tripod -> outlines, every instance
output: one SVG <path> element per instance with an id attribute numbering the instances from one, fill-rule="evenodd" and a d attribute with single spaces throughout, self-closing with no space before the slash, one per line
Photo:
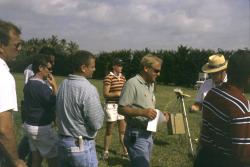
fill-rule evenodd
<path id="1" fill-rule="evenodd" d="M 185 126 L 187 130 L 188 134 L 188 138 L 189 140 L 191 153 L 193 158 L 195 157 L 194 152 L 192 141 L 190 132 L 189 125 L 187 117 L 187 114 L 185 106 L 184 98 L 186 97 L 190 97 L 190 95 L 184 94 L 181 89 L 174 89 L 174 91 L 177 97 L 177 99 L 182 105 L 181 104 L 183 114 L 184 116 L 184 120 L 186 121 L 184 121 L 186 126 Z"/>

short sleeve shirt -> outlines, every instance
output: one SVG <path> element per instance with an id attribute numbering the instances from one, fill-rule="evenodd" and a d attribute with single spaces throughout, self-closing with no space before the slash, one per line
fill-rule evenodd
<path id="1" fill-rule="evenodd" d="M 9 67 L 8 66 L 4 60 L 0 58 L 0 85 L 1 89 L 0 98 L 0 112 L 11 110 L 17 111 L 17 102 L 16 89 L 14 77 L 12 75 L 9 71 Z"/>
<path id="2" fill-rule="evenodd" d="M 28 65 L 24 71 L 24 81 L 26 85 L 28 81 L 33 75 L 34 77 L 34 73 L 32 69 L 32 64 Z"/>
<path id="3" fill-rule="evenodd" d="M 207 79 L 209 80 L 205 80 L 205 81 L 201 86 L 197 94 L 195 101 L 196 102 L 202 103 L 209 90 L 211 90 L 211 89 L 216 87 L 216 86 L 213 81 L 212 79 Z M 227 82 L 227 76 L 226 76 L 223 81 L 224 82 L 222 83 Z"/>
<path id="4" fill-rule="evenodd" d="M 207 79 L 209 80 L 205 80 L 205 81 L 201 86 L 197 94 L 196 99 L 195 101 L 198 102 L 202 103 L 205 97 L 209 90 L 210 90 L 215 87 L 215 85 L 212 80 L 213 79 Z"/>
<path id="5" fill-rule="evenodd" d="M 103 83 L 105 86 L 108 85 L 110 86 L 110 88 L 109 92 L 111 93 L 119 91 L 121 91 L 124 85 L 124 84 L 126 81 L 125 77 L 120 73 L 119 75 L 115 75 L 114 73 L 110 72 L 105 78 L 103 82 Z M 106 102 L 109 103 L 118 103 L 119 99 L 119 97 L 108 97 L 110 98 L 106 98 Z"/>
<path id="6" fill-rule="evenodd" d="M 119 105 L 122 106 L 128 106 L 134 108 L 140 108 L 144 109 L 149 108 L 155 108 L 155 101 L 154 88 L 154 84 L 148 84 L 140 75 L 136 75 L 136 76 L 132 78 L 126 82 L 121 94 L 119 101 Z M 144 117 L 138 116 L 136 117 L 129 117 L 125 118 L 127 119 L 128 126 L 135 127 L 142 125 L 144 127 L 145 127 L 148 121 L 148 119 Z"/>

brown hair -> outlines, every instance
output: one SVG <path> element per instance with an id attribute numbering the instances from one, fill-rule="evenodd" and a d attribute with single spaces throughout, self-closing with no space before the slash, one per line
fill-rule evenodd
<path id="1" fill-rule="evenodd" d="M 140 70 L 141 72 L 144 68 L 145 67 L 152 67 L 152 65 L 157 63 L 162 64 L 162 59 L 156 56 L 151 54 L 149 54 L 145 55 L 141 60 L 140 65 Z"/>
<path id="2" fill-rule="evenodd" d="M 10 31 L 13 30 L 19 35 L 21 34 L 21 31 L 17 26 L 10 22 L 4 21 L 0 19 L 0 44 L 2 44 L 6 46 L 9 44 L 10 37 L 9 34 Z"/>

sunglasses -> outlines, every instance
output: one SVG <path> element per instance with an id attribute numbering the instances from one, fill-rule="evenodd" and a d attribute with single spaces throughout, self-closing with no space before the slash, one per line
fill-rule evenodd
<path id="1" fill-rule="evenodd" d="M 51 73 L 52 71 L 52 67 L 50 67 L 45 66 Z"/>
<path id="2" fill-rule="evenodd" d="M 15 46 L 13 47 L 18 51 L 20 51 L 22 47 L 22 43 L 20 42 L 16 43 L 17 44 L 14 43 L 9 45 Z"/>
<path id="3" fill-rule="evenodd" d="M 15 44 L 14 45 L 16 49 L 16 50 L 20 51 L 22 47 L 22 43 L 20 42 L 19 42 Z"/>
<path id="4" fill-rule="evenodd" d="M 153 68 L 154 67 L 151 67 L 155 73 L 160 73 L 161 70 Z"/>

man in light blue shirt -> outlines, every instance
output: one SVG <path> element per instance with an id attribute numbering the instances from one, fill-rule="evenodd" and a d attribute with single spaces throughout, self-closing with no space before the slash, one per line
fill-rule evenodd
<path id="1" fill-rule="evenodd" d="M 59 134 L 58 152 L 59 154 L 59 167 L 70 166 L 95 167 L 99 166 L 96 154 L 95 143 L 95 138 L 97 134 L 98 129 L 102 128 L 104 117 L 104 113 L 100 101 L 98 93 L 96 89 L 87 79 L 92 77 L 92 75 L 95 70 L 95 58 L 92 53 L 85 51 L 78 51 L 72 58 L 72 68 L 73 74 L 70 74 L 61 84 L 58 91 L 57 98 L 56 111 L 58 120 Z"/>

